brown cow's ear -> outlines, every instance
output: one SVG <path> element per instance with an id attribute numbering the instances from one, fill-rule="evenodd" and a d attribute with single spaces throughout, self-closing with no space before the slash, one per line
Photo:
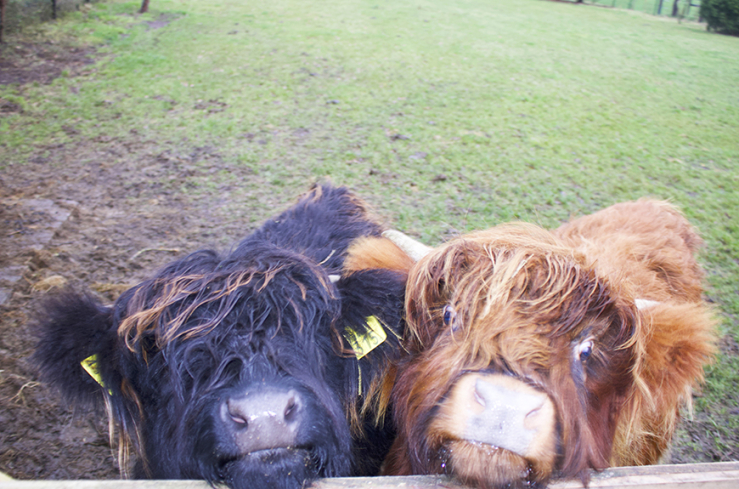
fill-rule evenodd
<path id="1" fill-rule="evenodd" d="M 709 309 L 701 303 L 686 303 L 678 304 L 666 302 L 652 305 L 639 311 L 644 328 L 636 340 L 637 346 L 642 346 L 634 373 L 636 389 L 627 402 L 618 426 L 612 462 L 619 465 L 631 465 L 639 463 L 658 463 L 660 455 L 666 450 L 681 406 L 690 406 L 692 389 L 700 384 L 704 377 L 704 366 L 710 362 L 716 350 L 715 320 Z"/>
<path id="2" fill-rule="evenodd" d="M 355 240 L 349 248 L 347 254 L 344 264 L 344 274 L 349 274 L 363 270 L 379 269 L 392 270 L 407 275 L 415 263 L 413 259 L 394 243 L 388 239 L 375 237 L 365 237 Z"/>
<path id="3" fill-rule="evenodd" d="M 644 378 L 651 392 L 656 405 L 669 405 L 679 402 L 691 388 L 703 380 L 703 369 L 710 361 L 716 350 L 715 321 L 708 308 L 698 302 L 685 304 L 658 304 L 642 311 L 649 324 L 648 329 L 650 337 L 646 344 L 644 364 Z"/>

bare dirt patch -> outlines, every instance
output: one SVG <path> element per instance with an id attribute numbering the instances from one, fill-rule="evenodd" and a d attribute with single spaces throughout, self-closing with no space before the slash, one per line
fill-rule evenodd
<path id="1" fill-rule="evenodd" d="M 181 17 L 181 14 L 171 13 L 164 13 L 160 14 L 158 18 L 152 21 L 147 21 L 143 23 L 150 29 L 159 29 L 165 27 L 170 23 L 180 17 Z"/>
<path id="2" fill-rule="evenodd" d="M 26 37 L 19 35 L 0 44 L 0 85 L 17 84 L 24 84 L 34 82 L 46 84 L 62 75 L 74 77 L 81 74 L 95 62 L 96 49 L 89 46 L 80 46 L 64 41 L 51 41 L 35 42 Z M 149 29 L 161 29 L 183 15 L 172 13 L 163 13 L 154 20 L 141 22 Z M 0 99 L 0 114 L 4 112 L 19 112 L 20 108 Z"/>
<path id="3" fill-rule="evenodd" d="M 10 42 L 0 44 L 0 84 L 23 84 L 31 82 L 48 83 L 65 72 L 71 76 L 81 73 L 86 67 L 94 62 L 93 56 L 96 50 L 90 48 L 78 47 L 48 42 L 37 44 L 26 42 Z M 4 111 L 4 105 L 0 104 L 0 111 Z"/>

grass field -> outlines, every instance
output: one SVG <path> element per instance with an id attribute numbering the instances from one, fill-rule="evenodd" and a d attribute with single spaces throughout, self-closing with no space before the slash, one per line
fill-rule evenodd
<path id="1" fill-rule="evenodd" d="M 202 159 L 188 175 L 162 177 L 159 187 L 197 201 L 220 198 L 212 210 L 217 219 L 253 226 L 275 211 L 275 200 L 285 206 L 312 182 L 328 178 L 351 187 L 367 199 L 388 222 L 432 245 L 459 233 L 517 219 L 550 226 L 619 201 L 651 196 L 675 202 L 701 231 L 707 244 L 701 259 L 708 273 L 708 294 L 721 316 L 721 352 L 696 403 L 694 419 L 682 428 L 673 460 L 709 461 L 739 459 L 739 38 L 706 33 L 705 26 L 625 11 L 534 0 L 350 0 L 249 2 L 232 0 L 154 0 L 147 16 L 134 15 L 139 2 L 112 1 L 98 4 L 25 36 L 100 45 L 99 59 L 79 76 L 64 76 L 47 85 L 0 86 L 0 97 L 23 109 L 0 117 L 0 173 L 19 170 L 36 157 L 64 168 L 55 148 L 104 141 L 147 141 L 147 154 L 187 155 L 199 148 L 215 148 L 223 164 L 210 172 Z"/>

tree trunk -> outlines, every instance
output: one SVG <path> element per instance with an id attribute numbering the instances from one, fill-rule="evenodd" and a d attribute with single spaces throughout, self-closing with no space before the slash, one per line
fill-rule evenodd
<path id="1" fill-rule="evenodd" d="M 148 12 L 149 0 L 143 0 L 139 13 L 144 13 Z"/>
<path id="2" fill-rule="evenodd" d="M 57 19 L 57 7 L 56 0 L 51 0 L 52 6 L 52 17 L 53 19 Z"/>
<path id="3" fill-rule="evenodd" d="M 677 17 L 679 12 L 679 0 L 675 0 L 674 2 L 671 16 L 673 17 Z"/>
<path id="4" fill-rule="evenodd" d="M 5 18 L 7 0 L 0 0 L 0 43 L 2 43 L 3 39 L 3 34 Z"/>

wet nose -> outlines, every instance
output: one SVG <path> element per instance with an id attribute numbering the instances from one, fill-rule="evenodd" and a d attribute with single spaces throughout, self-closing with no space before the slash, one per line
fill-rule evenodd
<path id="1" fill-rule="evenodd" d="M 299 393 L 294 390 L 267 389 L 225 399 L 221 406 L 221 419 L 232 434 L 237 445 L 242 453 L 247 453 L 263 450 L 278 448 L 288 448 L 295 445 L 299 428 L 304 416 L 304 403 Z"/>

